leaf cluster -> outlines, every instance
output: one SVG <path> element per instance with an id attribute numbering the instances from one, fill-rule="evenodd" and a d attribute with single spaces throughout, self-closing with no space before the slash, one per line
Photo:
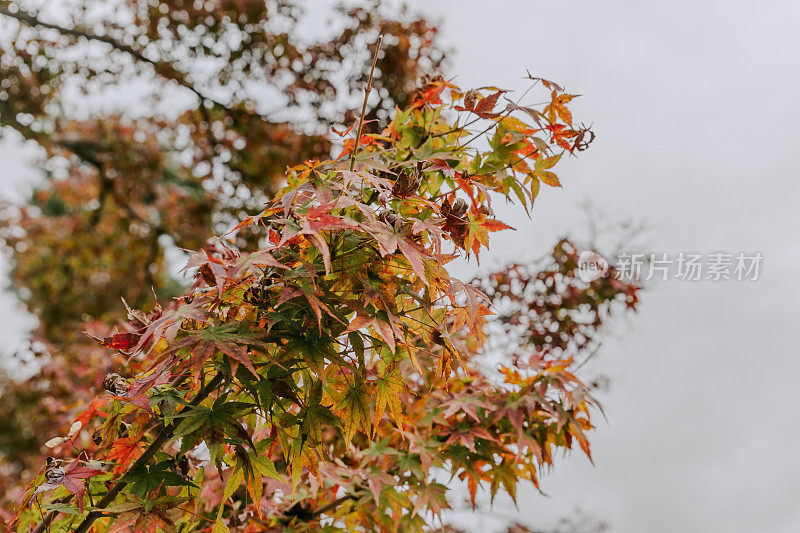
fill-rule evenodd
<path id="1" fill-rule="evenodd" d="M 125 332 L 96 340 L 129 359 L 103 381 L 107 391 L 77 418 L 95 439 L 80 448 L 98 467 L 87 487 L 65 501 L 77 511 L 36 506 L 46 470 L 31 484 L 14 519 L 20 532 L 31 524 L 47 524 L 51 531 L 132 528 L 138 531 L 200 531 L 349 530 L 414 531 L 428 528 L 431 517 L 449 506 L 441 472 L 465 481 L 473 502 L 480 487 L 514 496 L 521 480 L 538 484 L 539 471 L 552 465 L 557 452 L 577 445 L 588 455 L 594 397 L 572 371 L 573 353 L 586 347 L 578 336 L 587 334 L 553 307 L 557 298 L 567 296 L 566 310 L 589 306 L 598 317 L 616 302 L 634 304 L 638 287 L 603 280 L 585 288 L 574 278 L 574 248 L 562 241 L 553 252 L 554 270 L 528 275 L 518 266 L 497 274 L 488 284 L 462 282 L 448 274 L 447 263 L 458 257 L 478 257 L 490 247 L 489 233 L 509 228 L 493 216 L 492 201 L 499 197 L 531 207 L 541 184 L 557 185 L 553 167 L 565 153 L 578 151 L 587 132 L 573 128 L 569 114 L 498 102 L 505 92 L 493 88 L 465 92 L 439 77 L 426 79 L 383 130 L 343 141 L 344 150 L 332 160 L 308 160 L 289 169 L 284 186 L 260 213 L 244 218 L 232 231 L 192 255 L 186 267 L 195 284 L 166 309 L 158 305 L 148 314 L 130 308 Z M 538 324 L 531 312 L 541 316 L 548 330 L 576 338 L 577 346 L 532 332 L 510 347 L 498 374 L 480 364 L 489 350 L 490 323 L 519 325 Z M 550 108 L 567 103 L 562 90 L 547 80 L 532 79 L 551 94 Z M 233 245 L 246 232 L 259 246 L 245 251 Z M 512 310 L 491 318 L 501 298 L 513 299 Z M 539 276 L 556 281 L 543 291 L 529 291 Z"/>

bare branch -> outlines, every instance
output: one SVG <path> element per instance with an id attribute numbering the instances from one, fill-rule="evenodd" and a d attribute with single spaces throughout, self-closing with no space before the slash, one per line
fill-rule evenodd
<path id="1" fill-rule="evenodd" d="M 355 144 L 351 153 L 350 166 L 350 171 L 353 171 L 358 148 L 362 131 L 364 116 L 366 112 L 367 103 L 371 88 L 374 72 L 383 38 L 382 33 L 378 39 L 367 85 L 365 89 L 365 94 L 355 140 Z"/>

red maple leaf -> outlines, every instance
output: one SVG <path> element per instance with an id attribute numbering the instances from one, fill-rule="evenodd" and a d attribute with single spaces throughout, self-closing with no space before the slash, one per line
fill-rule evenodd
<path id="1" fill-rule="evenodd" d="M 107 460 L 119 463 L 114 466 L 113 471 L 115 475 L 119 475 L 126 470 L 127 466 L 140 456 L 145 447 L 145 443 L 141 439 L 130 436 L 115 440 L 107 456 Z"/>
<path id="2" fill-rule="evenodd" d="M 106 413 L 100 410 L 108 400 L 108 396 L 99 396 L 94 399 L 86 410 L 76 417 L 73 422 L 81 422 L 83 427 L 86 427 L 89 421 L 97 414 L 105 418 L 108 417 Z"/>
<path id="3" fill-rule="evenodd" d="M 84 480 L 104 472 L 103 470 L 82 466 L 80 457 L 71 462 L 66 468 L 62 468 L 56 464 L 49 464 L 46 470 L 46 478 L 48 481 L 37 488 L 35 493 L 45 492 L 63 486 L 77 497 L 76 498 L 80 512 L 83 512 L 83 504 Z"/>
<path id="4" fill-rule="evenodd" d="M 86 334 L 102 346 L 125 353 L 127 353 L 139 343 L 140 335 L 134 333 L 126 332 L 124 333 L 115 333 L 108 337 L 102 339 L 87 333 Z"/>

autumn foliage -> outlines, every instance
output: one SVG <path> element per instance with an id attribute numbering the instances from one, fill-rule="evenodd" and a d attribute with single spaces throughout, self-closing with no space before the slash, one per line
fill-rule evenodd
<path id="1" fill-rule="evenodd" d="M 24 308 L 37 319 L 30 348 L 8 355 L 0 371 L 0 507 L 8 509 L 21 481 L 30 479 L 41 467 L 42 443 L 70 421 L 81 404 L 91 401 L 105 374 L 119 368 L 106 351 L 82 332 L 106 338 L 124 312 L 119 298 L 135 308 L 151 307 L 156 296 L 163 303 L 187 290 L 185 282 L 174 275 L 185 259 L 181 250 L 199 250 L 213 235 L 226 232 L 248 213 L 258 212 L 283 182 L 286 168 L 308 159 L 331 157 L 330 125 L 352 124 L 366 79 L 365 68 L 379 31 L 384 37 L 365 123 L 366 132 L 382 128 L 396 106 L 406 107 L 421 75 L 438 68 L 444 54 L 435 42 L 436 30 L 425 19 L 403 11 L 384 9 L 376 1 L 331 12 L 336 32 L 316 41 L 299 29 L 304 12 L 297 2 L 282 0 L 187 2 L 153 2 L 149 0 L 92 0 L 40 2 L 0 0 L 0 136 L 35 147 L 37 169 L 42 172 L 26 202 L 0 203 L 0 234 L 10 263 L 9 278 Z M 239 248 L 256 248 L 257 235 L 242 233 Z M 95 106 L 111 97 L 120 103 Z"/>
<path id="2" fill-rule="evenodd" d="M 309 75 L 290 80 L 288 94 L 326 98 L 327 70 L 367 27 L 398 37 L 388 48 L 404 75 L 376 77 L 382 100 L 368 112 L 366 133 L 356 140 L 353 120 L 324 134 L 300 135 L 288 125 L 271 122 L 252 107 L 223 105 L 182 75 L 170 58 L 144 60 L 158 76 L 193 92 L 202 104 L 173 121 L 119 119 L 62 122 L 53 130 L 29 128 L 9 106 L 23 106 L 46 123 L 52 116 L 28 97 L 6 98 L 2 124 L 41 144 L 51 157 L 69 157 L 69 177 L 41 190 L 14 222 L 26 232 L 3 236 L 15 250 L 15 275 L 41 319 L 39 338 L 51 351 L 37 384 L 47 384 L 21 412 L 43 417 L 31 446 L 51 455 L 20 460 L 28 482 L 4 518 L 11 531 L 396 531 L 422 531 L 438 525 L 453 485 L 447 479 L 461 480 L 473 505 L 479 490 L 516 496 L 520 482 L 538 486 L 540 473 L 554 464 L 558 452 L 578 448 L 590 457 L 589 431 L 599 408 L 590 388 L 574 374 L 597 343 L 597 333 L 612 312 L 636 306 L 639 288 L 608 275 L 587 283 L 577 279 L 578 249 L 563 239 L 539 265 L 512 265 L 469 281 L 456 279 L 447 270 L 453 260 L 480 260 L 490 247 L 492 232 L 513 230 L 494 216 L 493 201 L 511 201 L 529 211 L 541 186 L 559 186 L 557 162 L 587 148 L 594 134 L 574 121 L 567 104 L 575 97 L 553 82 L 528 75 L 540 106 L 526 106 L 501 88 L 460 89 L 440 76 L 420 76 L 418 58 L 435 49 L 429 41 L 402 38 L 431 31 L 424 21 L 390 22 L 368 9 L 355 9 L 342 36 L 304 51 L 254 30 L 241 56 L 224 54 L 223 86 L 237 76 L 285 80 L 287 65 L 250 72 L 245 65 L 267 49 L 307 63 Z M 218 47 L 192 47 L 176 38 L 185 22 L 178 10 L 152 11 L 143 2 L 134 23 L 152 38 L 191 47 L 186 57 L 220 54 Z M 164 259 L 164 236 L 192 251 L 184 268 L 189 285 L 171 283 Z M 207 29 L 223 43 L 233 14 L 260 20 L 264 13 L 236 2 L 219 2 L 219 23 Z M 163 149 L 188 130 L 183 160 Z M 232 185 L 210 193 L 214 168 Z M 137 50 L 116 39 L 111 49 L 136 59 Z M 6 60 L 5 69 L 24 80 L 26 70 Z M 110 317 L 123 312 L 128 318 L 109 330 Z M 55 256 L 59 271 L 44 277 Z M 247 20 L 233 25 L 248 34 Z M 46 303 L 55 294 L 64 307 Z"/>
<path id="3" fill-rule="evenodd" d="M 399 110 L 384 131 L 362 137 L 357 154 L 349 140 L 340 156 L 330 161 L 307 161 L 289 170 L 286 185 L 260 214 L 243 219 L 230 233 L 250 232 L 260 237 L 258 250 L 240 253 L 227 235 L 192 256 L 187 266 L 196 278 L 191 289 L 166 310 L 159 305 L 147 313 L 129 309 L 125 330 L 97 342 L 118 352 L 128 374 L 109 373 L 97 401 L 77 418 L 83 439 L 73 435 L 58 445 L 81 450 L 71 464 L 47 464 L 20 501 L 20 525 L 50 520 L 51 526 L 86 531 L 95 523 L 113 522 L 113 530 L 197 529 L 267 531 L 285 526 L 420 531 L 446 504 L 447 486 L 434 480 L 436 469 L 465 480 L 472 498 L 480 486 L 514 495 L 521 479 L 537 484 L 538 470 L 552 464 L 556 450 L 577 445 L 588 455 L 593 399 L 587 387 L 571 373 L 569 350 L 562 349 L 557 330 L 547 343 L 524 337 L 495 377 L 481 367 L 492 300 L 475 285 L 450 277 L 446 264 L 460 256 L 476 256 L 489 246 L 491 232 L 509 228 L 492 216 L 492 197 L 499 196 L 531 206 L 540 183 L 556 182 L 552 169 L 560 157 L 577 149 L 583 134 L 549 114 L 498 103 L 502 90 L 463 91 L 439 78 L 425 82 L 407 110 Z M 546 273 L 544 286 L 558 287 L 578 264 L 571 244 L 562 242 L 554 252 L 558 269 Z M 597 316 L 620 295 L 633 306 L 636 288 L 600 280 L 593 282 L 602 297 L 594 301 Z M 493 298 L 509 297 L 514 280 L 527 284 L 518 269 L 493 274 Z M 475 117 L 489 121 L 486 148 L 471 148 L 473 138 L 462 124 Z M 572 285 L 559 288 L 565 307 L 579 307 L 580 292 Z M 49 502 L 64 502 L 46 514 L 37 498 L 44 491 Z M 532 80 L 551 90 L 553 102 L 561 100 L 560 91 L 547 80 Z M 60 513 L 64 505 L 79 507 L 79 514 Z M 349 157 L 357 157 L 356 171 L 348 171 Z M 511 311 L 509 324 L 521 319 Z"/>

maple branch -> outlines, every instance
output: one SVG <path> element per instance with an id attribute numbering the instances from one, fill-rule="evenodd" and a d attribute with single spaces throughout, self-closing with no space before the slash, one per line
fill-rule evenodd
<path id="1" fill-rule="evenodd" d="M 102 499 L 98 502 L 96 507 L 90 512 L 76 528 L 73 533 L 86 533 L 96 519 L 104 515 L 100 510 L 112 503 L 116 497 L 128 483 L 124 481 L 120 480 L 113 485 Z M 177 425 L 173 423 L 162 431 L 137 460 L 129 467 L 126 473 L 134 469 L 144 466 L 160 449 L 171 438 Z M 221 383 L 223 376 L 219 373 L 201 389 L 189 405 L 195 407 L 208 397 L 209 394 Z"/>
<path id="2" fill-rule="evenodd" d="M 367 85 L 365 90 L 365 94 L 355 140 L 355 145 L 351 154 L 349 171 L 354 171 L 355 160 L 360 142 L 364 118 L 369 94 L 370 94 L 373 77 L 374 72 L 383 38 L 383 34 L 380 34 L 378 39 Z"/>
<path id="3" fill-rule="evenodd" d="M 114 49 L 129 55 L 138 61 L 151 65 L 154 69 L 156 74 L 166 79 L 174 81 L 195 94 L 203 102 L 208 102 L 222 109 L 231 114 L 239 114 L 243 113 L 255 116 L 267 122 L 267 117 L 255 112 L 242 109 L 235 109 L 205 94 L 195 87 L 186 79 L 184 74 L 180 72 L 167 62 L 150 59 L 137 49 L 109 36 L 95 34 L 75 27 L 70 28 L 43 21 L 36 15 L 26 11 L 11 2 L 5 1 L 0 4 L 0 14 L 14 19 L 30 26 L 51 29 L 67 36 L 101 42 L 109 45 Z M 11 11 L 12 4 L 17 11 Z"/>
<path id="4" fill-rule="evenodd" d="M 313 513 L 313 517 L 315 518 L 321 515 L 334 509 L 343 503 L 348 500 L 354 500 L 357 498 L 353 495 L 347 494 L 320 508 Z"/>

